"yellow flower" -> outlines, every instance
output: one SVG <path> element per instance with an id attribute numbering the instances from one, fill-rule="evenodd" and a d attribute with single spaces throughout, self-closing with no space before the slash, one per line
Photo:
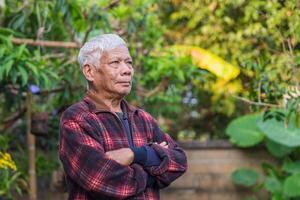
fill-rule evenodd
<path id="1" fill-rule="evenodd" d="M 4 153 L 0 152 L 0 168 L 4 168 L 5 169 L 9 168 L 13 170 L 16 170 L 17 168 L 15 163 L 12 159 L 10 154 L 9 153 L 5 153 L 4 151 Z"/>

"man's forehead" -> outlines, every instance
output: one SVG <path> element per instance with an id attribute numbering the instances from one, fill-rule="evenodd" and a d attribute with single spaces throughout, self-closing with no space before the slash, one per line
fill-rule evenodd
<path id="1" fill-rule="evenodd" d="M 121 58 L 127 57 L 131 58 L 128 48 L 125 46 L 124 45 L 108 50 L 104 51 L 103 53 L 103 57 L 110 58 L 122 57 Z"/>

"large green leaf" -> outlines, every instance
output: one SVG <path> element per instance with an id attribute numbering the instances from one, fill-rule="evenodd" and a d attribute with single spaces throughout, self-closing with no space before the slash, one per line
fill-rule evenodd
<path id="1" fill-rule="evenodd" d="M 28 75 L 27 71 L 22 67 L 24 66 L 21 66 L 18 68 L 21 75 L 22 86 L 26 85 L 28 81 Z"/>
<path id="2" fill-rule="evenodd" d="M 33 63 L 26 61 L 25 64 L 33 73 L 33 75 L 38 77 L 39 75 L 38 71 L 37 66 L 36 67 Z"/>
<path id="3" fill-rule="evenodd" d="M 14 60 L 9 60 L 8 62 L 3 65 L 4 69 L 6 73 L 6 76 L 8 76 L 8 74 L 9 74 L 14 63 Z"/>
<path id="4" fill-rule="evenodd" d="M 272 200 L 289 200 L 287 198 L 282 195 L 284 194 L 278 193 L 273 193 L 271 199 Z"/>
<path id="5" fill-rule="evenodd" d="M 253 114 L 249 115 L 246 115 L 238 118 L 234 120 L 230 123 L 226 129 L 226 134 L 230 137 L 230 141 L 241 147 L 248 147 L 253 146 L 259 143 L 263 140 L 264 136 L 256 126 L 257 120 L 258 119 L 260 115 L 258 114 Z"/>
<path id="6" fill-rule="evenodd" d="M 28 50 L 26 49 L 26 45 L 24 44 L 20 46 L 16 49 L 16 58 L 17 60 L 21 58 L 22 54 L 24 53 L 28 54 Z"/>
<path id="7" fill-rule="evenodd" d="M 289 125 L 285 125 L 284 121 L 278 121 L 274 118 L 264 121 L 261 117 L 257 122 L 257 124 L 262 133 L 266 135 L 270 140 L 272 140 L 277 143 L 290 147 L 295 147 L 300 146 L 300 128 L 296 128 L 294 122 L 296 121 L 292 120 L 291 119 Z"/>
<path id="8" fill-rule="evenodd" d="M 296 174 L 289 176 L 284 182 L 284 188 L 283 186 L 284 192 L 284 194 L 289 197 L 300 197 L 300 174 Z"/>
<path id="9" fill-rule="evenodd" d="M 300 175 L 300 160 L 293 162 L 285 162 L 283 166 L 283 170 L 286 172 L 293 174 L 299 173 Z"/>
<path id="10" fill-rule="evenodd" d="M 49 77 L 45 74 L 47 73 L 41 72 L 40 75 L 41 79 L 41 83 L 43 83 L 43 86 L 46 88 L 50 88 L 51 84 Z"/>
<path id="11" fill-rule="evenodd" d="M 269 139 L 267 139 L 266 142 L 266 146 L 269 152 L 276 157 L 280 158 L 284 156 L 290 154 L 293 149 L 294 148 L 288 147 L 286 146 L 275 142 Z"/>
<path id="12" fill-rule="evenodd" d="M 264 174 L 267 174 L 271 176 L 277 177 L 281 176 L 281 171 L 278 170 L 278 166 L 273 165 L 275 164 L 267 163 L 263 163 L 262 162 L 261 167 L 263 170 Z"/>
<path id="13" fill-rule="evenodd" d="M 272 193 L 278 193 L 282 191 L 282 183 L 275 177 L 267 177 L 265 180 L 264 185 L 267 190 Z"/>
<path id="14" fill-rule="evenodd" d="M 259 175 L 255 170 L 242 168 L 242 169 L 235 170 L 231 175 L 231 177 L 232 181 L 236 184 L 245 186 L 250 187 L 254 185 L 257 182 Z"/>

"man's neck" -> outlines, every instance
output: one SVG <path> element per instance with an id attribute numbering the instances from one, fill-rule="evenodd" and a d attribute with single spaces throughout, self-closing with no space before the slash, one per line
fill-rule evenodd
<path id="1" fill-rule="evenodd" d="M 112 97 L 105 96 L 104 93 L 98 92 L 94 91 L 96 90 L 89 89 L 87 93 L 87 96 L 91 98 L 91 100 L 95 103 L 96 107 L 96 109 L 105 109 L 105 108 L 111 111 L 112 112 L 122 112 L 121 105 L 122 98 Z"/>

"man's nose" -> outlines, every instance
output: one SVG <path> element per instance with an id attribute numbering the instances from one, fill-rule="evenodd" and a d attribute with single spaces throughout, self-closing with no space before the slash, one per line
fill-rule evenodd
<path id="1" fill-rule="evenodd" d="M 127 63 L 125 62 L 121 62 L 122 66 L 122 75 L 132 75 L 133 71 L 133 67 Z"/>

